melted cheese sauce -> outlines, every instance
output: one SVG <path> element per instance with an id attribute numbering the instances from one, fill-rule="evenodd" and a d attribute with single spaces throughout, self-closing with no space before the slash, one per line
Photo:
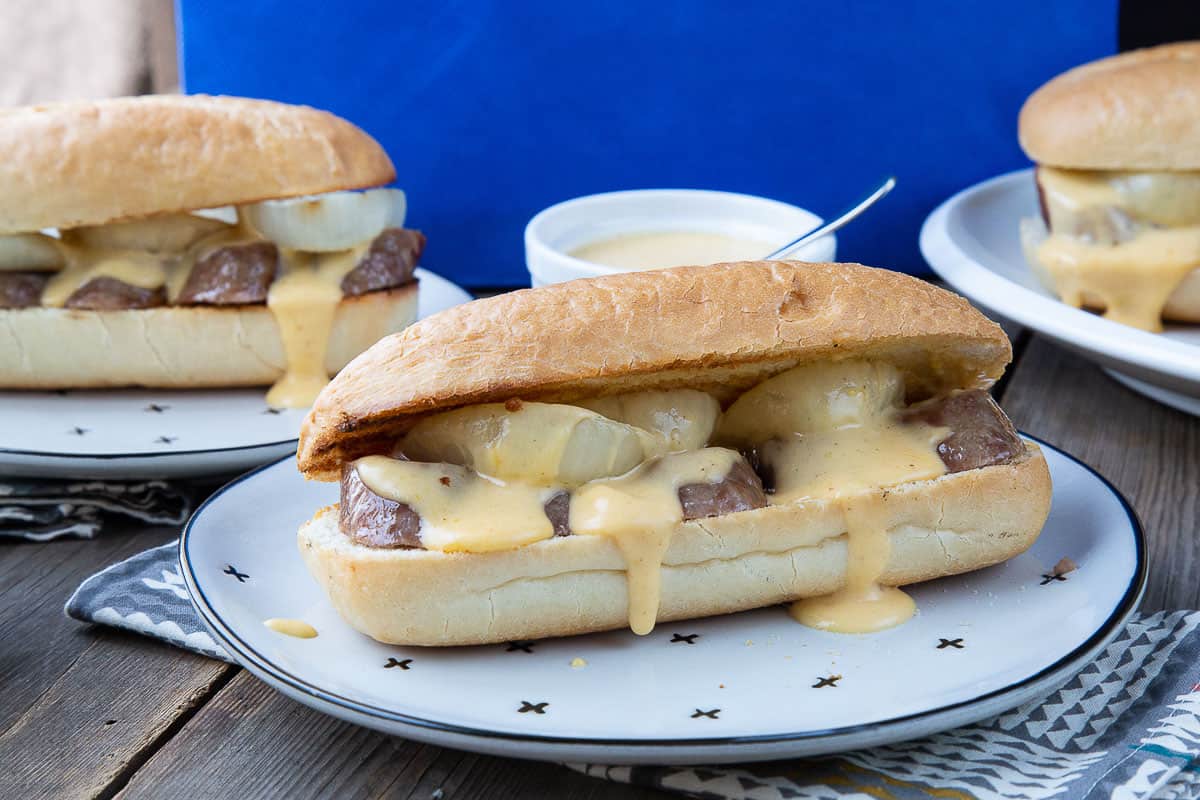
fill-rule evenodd
<path id="1" fill-rule="evenodd" d="M 937 446 L 949 433 L 947 429 L 923 424 L 901 422 L 894 412 L 864 418 L 855 423 L 831 430 L 801 433 L 767 442 L 760 448 L 764 458 L 773 466 L 776 489 L 771 502 L 781 504 L 817 498 L 833 498 L 852 492 L 935 478 L 945 474 L 945 466 L 937 452 Z"/>
<path id="2" fill-rule="evenodd" d="M 272 407 L 303 408 L 310 406 L 329 379 L 325 361 L 338 307 L 343 296 L 340 284 L 343 277 L 357 265 L 369 243 L 365 243 L 354 250 L 316 254 L 281 249 L 281 272 L 269 288 L 267 304 L 276 321 L 285 353 L 285 373 L 267 392 L 266 402 Z"/>
<path id="3" fill-rule="evenodd" d="M 683 451 L 660 456 L 646 450 L 639 465 L 622 474 L 569 484 L 563 481 L 562 462 L 573 427 L 595 416 L 576 407 L 532 403 L 468 407 L 427 419 L 400 444 L 409 457 L 454 458 L 508 474 L 502 479 L 449 463 L 428 463 L 373 456 L 355 461 L 360 479 L 377 495 L 410 505 L 422 518 L 421 537 L 425 548 L 450 552 L 484 552 L 512 549 L 554 536 L 544 505 L 558 492 L 570 487 L 569 522 L 573 535 L 606 537 L 619 550 L 626 567 L 629 624 L 636 634 L 653 630 L 661 603 L 661 574 L 664 557 L 684 518 L 677 492 L 683 485 L 721 481 L 741 457 L 734 449 L 708 446 L 707 432 L 717 425 L 717 441 L 756 448 L 774 474 L 776 493 L 768 497 L 771 505 L 817 500 L 838 505 L 844 513 L 847 542 L 846 576 L 843 587 L 829 596 L 798 601 L 792 611 L 797 620 L 824 630 L 861 633 L 898 625 L 912 615 L 915 606 L 903 591 L 880 584 L 892 552 L 886 487 L 943 476 L 945 467 L 936 449 L 948 430 L 899 418 L 904 393 L 902 376 L 892 366 L 857 360 L 799 367 L 768 380 L 743 395 L 717 423 L 711 403 L 669 392 L 587 404 L 655 426 L 667 442 L 671 432 L 705 430 L 705 441 Z"/>
<path id="4" fill-rule="evenodd" d="M 1104 317 L 1145 330 L 1162 331 L 1162 310 L 1185 277 L 1200 265 L 1200 173 L 1135 173 L 1074 171 L 1040 167 L 1038 174 L 1051 224 L 1052 234 L 1034 250 L 1036 259 L 1044 266 L 1063 302 L 1076 307 L 1104 307 Z M 1103 208 L 1119 208 L 1144 224 L 1131 238 L 1114 245 L 1097 244 L 1058 232 L 1073 227 L 1067 223 L 1072 215 Z"/>
<path id="5" fill-rule="evenodd" d="M 66 266 L 48 281 L 41 298 L 43 306 L 62 308 L 74 292 L 93 279 L 104 277 L 112 278 L 143 289 L 154 289 L 165 285 L 167 274 L 167 265 L 163 256 L 140 251 L 102 250 L 64 246 L 66 257 Z"/>
<path id="6" fill-rule="evenodd" d="M 915 613 L 915 602 L 899 588 L 879 585 L 878 580 L 886 568 L 891 549 L 885 493 L 870 493 L 841 502 L 847 530 L 847 565 L 845 582 L 842 588 L 829 595 L 798 600 L 791 605 L 790 612 L 793 618 L 809 627 L 841 633 L 869 633 L 893 627 L 907 621 Z"/>
<path id="7" fill-rule="evenodd" d="M 73 293 L 93 279 L 106 276 L 143 289 L 165 288 L 168 303 L 176 302 L 194 265 L 220 248 L 262 241 L 262 237 L 247 227 L 184 215 L 64 231 L 62 241 L 50 240 L 61 253 L 65 265 L 49 279 L 41 298 L 43 306 L 62 308 Z M 279 271 L 268 291 L 267 305 L 275 320 L 285 354 L 285 373 L 267 393 L 267 403 L 273 407 L 307 408 L 330 378 L 324 365 L 339 305 L 343 298 L 340 282 L 358 263 L 371 243 L 367 242 L 344 252 L 317 253 L 281 250 Z M 0 241 L 0 261 L 4 255 L 4 242 Z M 22 242 L 13 242 L 9 249 L 16 248 Z"/>
<path id="8" fill-rule="evenodd" d="M 217 247 L 255 240 L 253 235 L 237 227 L 188 215 L 171 215 L 159 220 L 151 219 L 64 231 L 58 246 L 64 257 L 65 267 L 52 277 L 43 291 L 42 304 L 48 307 L 63 307 L 72 294 L 93 279 L 107 277 L 144 289 L 166 288 L 168 301 L 173 303 L 198 255 L 205 255 Z"/>
<path id="9" fill-rule="evenodd" d="M 535 486 L 518 482 L 505 482 L 456 465 L 403 461 L 381 456 L 369 456 L 355 462 L 359 477 L 366 486 L 378 495 L 408 505 L 421 516 L 421 541 L 427 548 L 449 552 L 487 552 L 511 549 L 552 537 L 554 532 L 543 506 L 561 488 Z"/>
<path id="10" fill-rule="evenodd" d="M 845 586 L 828 596 L 798 600 L 791 608 L 796 620 L 820 629 L 846 633 L 866 633 L 891 627 L 908 620 L 916 607 L 903 590 L 879 584 L 892 552 L 885 495 L 878 489 L 907 482 L 934 479 L 947 471 L 936 449 L 947 430 L 923 424 L 901 423 L 894 414 L 866 417 L 857 424 L 813 434 L 799 434 L 768 449 L 776 475 L 777 490 L 771 502 L 786 503 L 815 498 L 832 499 L 842 507 L 848 540 Z"/>
<path id="11" fill-rule="evenodd" d="M 904 396 L 902 375 L 888 364 L 851 360 L 798 367 L 768 380 L 743 395 L 730 408 L 721 423 L 719 438 L 756 448 L 774 476 L 775 492 L 768 500 L 774 505 L 820 499 L 839 504 L 844 514 L 847 542 L 846 580 L 842 588 L 828 596 L 798 600 L 792 607 L 793 618 L 817 628 L 844 633 L 863 633 L 891 627 L 908 619 L 916 607 L 902 590 L 879 584 L 892 551 L 882 488 L 943 475 L 946 471 L 936 446 L 949 433 L 946 429 L 919 423 L 903 423 L 898 416 Z"/>
<path id="12" fill-rule="evenodd" d="M 629 624 L 634 634 L 645 635 L 653 630 L 660 604 L 662 561 L 676 528 L 682 521 L 682 510 L 678 497 L 678 489 L 684 485 L 720 481 L 740 456 L 734 451 L 722 448 L 706 448 L 690 452 L 672 454 L 644 464 L 623 476 L 588 483 L 571 498 L 570 523 L 574 535 L 603 535 L 618 547 L 626 564 Z"/>
<path id="13" fill-rule="evenodd" d="M 1095 246 L 1064 235 L 1051 235 L 1037 248 L 1036 256 L 1051 276 L 1054 286 L 1063 302 L 1074 307 L 1104 306 L 1106 318 L 1131 326 L 1155 332 L 1162 330 L 1162 312 L 1169 298 L 1184 279 L 1200 265 L 1200 226 L 1144 230 L 1132 239 L 1113 246 Z"/>
<path id="14" fill-rule="evenodd" d="M 738 238 L 722 234 L 688 231 L 664 231 L 626 234 L 590 243 L 569 252 L 572 257 L 621 270 L 632 271 L 688 265 L 699 265 L 723 262 L 759 259 L 776 249 L 775 245 L 761 241 Z"/>
<path id="15" fill-rule="evenodd" d="M 278 633 L 296 638 L 309 639 L 317 637 L 318 633 L 314 627 L 302 620 L 286 618 L 269 618 L 263 623 L 266 627 Z"/>

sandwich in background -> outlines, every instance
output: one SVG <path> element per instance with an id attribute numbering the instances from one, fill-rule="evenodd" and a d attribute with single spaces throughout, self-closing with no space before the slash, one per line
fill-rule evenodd
<path id="1" fill-rule="evenodd" d="M 417 288 L 413 272 L 426 242 L 420 232 L 404 229 L 405 197 L 400 190 L 377 188 L 395 179 L 394 167 L 378 143 L 348 121 L 312 108 L 234 97 L 152 96 L 14 108 L 0 114 L 0 388 L 58 389 L 133 386 L 175 388 L 273 385 L 266 399 L 272 406 L 307 407 L 333 373 L 376 340 L 411 323 L 416 318 Z"/>
<path id="2" fill-rule="evenodd" d="M 1133 51 L 1077 67 L 1051 80 L 1032 95 L 1020 111 L 1019 140 L 1028 157 L 1037 163 L 1036 175 L 1042 218 L 1021 221 L 1021 234 L 1027 260 L 1043 282 L 1067 304 L 1102 311 L 1106 318 L 1149 331 L 1161 331 L 1163 320 L 1200 323 L 1200 152 L 1200 42 L 1188 42 Z"/>

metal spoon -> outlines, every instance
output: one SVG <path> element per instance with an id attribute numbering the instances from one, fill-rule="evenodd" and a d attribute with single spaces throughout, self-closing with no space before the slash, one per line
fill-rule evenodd
<path id="1" fill-rule="evenodd" d="M 839 229 L 856 218 L 893 189 L 896 183 L 894 176 L 889 176 L 876 188 L 869 194 L 835 218 L 822 224 L 765 256 L 763 260 L 781 260 L 788 254 L 818 239 Z"/>

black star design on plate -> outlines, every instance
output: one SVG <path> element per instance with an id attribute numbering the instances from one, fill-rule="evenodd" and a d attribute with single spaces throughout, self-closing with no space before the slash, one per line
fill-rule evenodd
<path id="1" fill-rule="evenodd" d="M 410 669 L 410 665 L 413 661 L 413 659 L 398 660 L 392 657 L 389 657 L 387 662 L 384 666 L 385 669 L 389 669 L 398 667 L 402 670 L 406 671 Z"/>
<path id="2" fill-rule="evenodd" d="M 817 682 L 810 687 L 813 688 L 822 688 L 826 687 L 837 688 L 837 682 L 843 677 L 839 675 L 833 675 L 828 677 L 818 677 Z"/>
<path id="3" fill-rule="evenodd" d="M 546 713 L 545 709 L 549 706 L 549 702 L 531 703 L 525 700 L 521 700 L 522 706 L 518 709 L 518 713 L 524 713 L 533 712 L 540 715 Z"/>
<path id="4" fill-rule="evenodd" d="M 89 432 L 90 429 L 85 428 L 77 426 L 73 427 L 69 433 L 80 436 L 84 435 Z"/>
<path id="5" fill-rule="evenodd" d="M 172 437 L 163 435 L 159 437 L 155 440 L 155 443 L 164 444 L 170 444 L 177 440 L 178 437 Z"/>
<path id="6" fill-rule="evenodd" d="M 939 643 L 936 647 L 936 649 L 944 649 L 949 648 L 960 649 L 964 649 L 963 638 L 948 639 L 944 638 L 939 638 Z"/>
<path id="7" fill-rule="evenodd" d="M 691 716 L 692 719 L 704 718 L 713 719 L 718 719 L 718 715 L 721 709 L 717 708 L 707 711 L 696 708 L 694 712 Z"/>
<path id="8" fill-rule="evenodd" d="M 278 415 L 282 413 L 282 409 L 270 407 L 268 407 L 261 413 L 271 415 Z"/>
<path id="9" fill-rule="evenodd" d="M 170 406 L 155 403 L 151 403 L 143 409 L 145 412 L 161 413 L 170 408 Z"/>
<path id="10" fill-rule="evenodd" d="M 1049 573 L 1041 575 L 1042 579 L 1040 585 L 1044 586 L 1054 581 L 1066 581 L 1067 579 L 1066 575 L 1060 574 Z"/>
<path id="11" fill-rule="evenodd" d="M 239 572 L 236 568 L 231 565 L 227 565 L 227 566 L 223 573 L 235 577 L 239 583 L 244 583 L 249 578 L 248 574 Z"/>
<path id="12" fill-rule="evenodd" d="M 682 635 L 675 633 L 669 643 L 685 643 L 691 645 L 695 643 L 695 639 L 701 635 L 699 634 Z"/>
<path id="13" fill-rule="evenodd" d="M 507 644 L 506 652 L 516 652 L 533 653 L 533 649 L 536 644 L 536 641 L 514 641 Z"/>

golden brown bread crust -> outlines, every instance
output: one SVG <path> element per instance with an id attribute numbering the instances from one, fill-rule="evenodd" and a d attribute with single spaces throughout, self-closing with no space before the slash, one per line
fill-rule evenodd
<path id="1" fill-rule="evenodd" d="M 607 537 L 574 535 L 549 539 L 509 551 L 479 554 L 377 549 L 359 546 L 338 531 L 336 507 L 329 507 L 301 527 L 298 537 L 302 558 L 341 616 L 357 630 L 386 643 L 418 645 L 463 645 L 569 635 L 628 626 L 625 564 L 615 545 Z M 844 580 L 846 557 L 844 517 L 835 502 L 807 501 L 680 523 L 663 561 L 659 622 L 728 613 L 836 591 Z M 882 581 L 886 585 L 903 585 L 979 569 L 1014 557 L 1033 544 L 1050 510 L 1050 476 L 1040 449 L 1029 443 L 1024 460 L 897 486 L 886 492 L 892 551 Z"/>
<path id="2" fill-rule="evenodd" d="M 0 311 L 0 388 L 18 389 L 101 388 L 135 386 L 162 388 L 192 388 L 270 385 L 282 375 L 285 359 L 281 340 L 272 312 L 264 305 L 232 307 L 193 306 L 111 311 L 88 311 L 42 307 Z M 343 299 L 338 307 L 326 360 L 326 369 L 332 374 L 381 337 L 409 325 L 417 317 L 418 285 L 414 282 L 401 287 Z"/>
<path id="3" fill-rule="evenodd" d="M 0 234 L 99 224 L 119 219 L 386 184 L 395 178 L 394 167 L 379 144 L 356 126 L 329 113 L 308 107 L 240 97 L 176 96 L 133 97 L 0 109 Z"/>
<path id="4" fill-rule="evenodd" d="M 385 339 L 354 360 L 322 392 L 301 429 L 298 465 L 308 478 L 336 481 L 342 462 L 372 452 L 387 452 L 396 437 L 427 413 L 513 397 L 554 402 L 643 389 L 687 387 L 710 391 L 724 399 L 802 362 L 845 357 L 879 358 L 896 364 L 904 372 L 909 390 L 917 397 L 949 389 L 985 386 L 997 379 L 1012 356 L 1010 344 L 1002 330 L 958 296 L 909 276 L 855 264 L 784 262 L 745 262 L 619 274 L 514 292 L 447 310 Z"/>
<path id="5" fill-rule="evenodd" d="M 1019 140 L 1026 154 L 1035 162 L 1063 168 L 1111 170 L 1200 170 L 1200 42 L 1186 42 L 1133 51 L 1085 64 L 1059 75 L 1038 89 L 1024 104 L 1019 117 Z"/>

